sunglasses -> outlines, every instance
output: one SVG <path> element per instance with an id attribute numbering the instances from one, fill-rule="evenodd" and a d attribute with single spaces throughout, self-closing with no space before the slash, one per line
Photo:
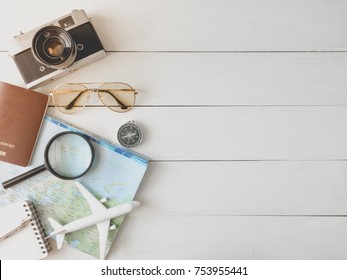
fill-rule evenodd
<path id="1" fill-rule="evenodd" d="M 90 98 L 90 92 L 96 92 L 100 100 L 106 107 L 115 112 L 119 112 L 120 113 L 129 111 L 134 107 L 137 91 L 128 84 L 120 82 L 112 82 L 110 83 L 101 83 L 98 88 L 89 88 L 85 85 L 94 85 L 99 83 L 69 83 L 60 85 L 54 88 L 51 94 L 54 105 L 60 112 L 67 114 L 72 114 L 76 113 L 86 106 Z"/>

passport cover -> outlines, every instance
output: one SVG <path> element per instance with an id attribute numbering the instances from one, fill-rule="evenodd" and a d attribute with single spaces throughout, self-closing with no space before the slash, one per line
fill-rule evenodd
<path id="1" fill-rule="evenodd" d="M 48 106 L 49 96 L 30 90 L 16 86 L 0 81 L 0 161 L 6 162 L 22 166 L 28 166 L 33 152 L 40 129 Z"/>

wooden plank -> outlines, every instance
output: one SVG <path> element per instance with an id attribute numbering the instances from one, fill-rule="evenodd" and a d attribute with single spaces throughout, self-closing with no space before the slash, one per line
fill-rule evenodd
<path id="1" fill-rule="evenodd" d="M 143 144 L 135 149 L 155 160 L 343 160 L 347 159 L 347 107 L 229 107 L 217 108 L 213 107 L 199 108 L 136 108 L 124 114 L 115 113 L 105 108 L 87 108 L 75 115 L 58 114 L 54 107 L 48 111 L 66 120 L 116 142 L 116 132 L 121 125 L 130 120 L 136 120 L 143 126 L 146 134 Z M 91 116 L 99 116 L 92 119 Z"/>
<path id="2" fill-rule="evenodd" d="M 108 259 L 239 259 L 347 259 L 347 254 L 345 249 L 346 245 L 347 224 L 345 218 L 290 217 L 240 217 L 218 216 L 178 216 L 164 217 L 128 217 L 109 254 Z M 84 259 L 89 257 L 65 246 L 60 252 L 54 251 L 49 257 L 50 259 L 73 258 Z"/>
<path id="3" fill-rule="evenodd" d="M 217 215 L 345 215 L 347 211 L 345 200 L 347 193 L 346 185 L 347 179 L 347 162 L 292 162 L 266 162 L 262 161 L 252 162 L 197 162 L 151 162 L 136 198 L 143 203 L 140 210 L 135 212 L 134 216 L 184 216 Z"/>
<path id="4" fill-rule="evenodd" d="M 111 0 L 93 1 L 83 1 L 83 7 L 91 18 L 107 50 L 114 51 L 237 51 L 302 50 L 306 51 L 319 50 L 346 50 L 347 42 L 347 19 L 344 12 L 347 7 L 346 1 L 305 0 L 307 1 L 266 0 L 262 1 L 253 0 L 241 1 L 237 0 L 205 1 L 194 0 L 186 1 L 169 0 L 165 1 L 151 0 L 146 1 L 126 0 L 115 1 Z M 39 1 L 30 1 L 20 0 L 2 2 L 0 17 L 6 19 L 1 21 L 0 26 L 2 33 L 0 40 L 0 50 L 8 50 L 8 45 L 7 41 L 21 30 L 25 32 L 64 15 L 77 7 L 73 1 L 62 0 L 52 10 L 50 4 Z"/>
<path id="5" fill-rule="evenodd" d="M 100 61 L 53 83 L 41 89 L 41 91 L 47 92 L 57 85 L 65 82 L 108 81 L 122 81 L 130 83 L 139 90 L 140 94 L 137 100 L 138 105 L 152 106 L 175 105 L 214 105 L 218 106 L 239 105 L 347 105 L 345 74 L 347 70 L 347 54 L 341 53 L 291 53 L 281 54 L 275 53 L 253 54 L 217 53 L 211 54 L 191 53 L 109 53 L 107 57 Z M 6 53 L 0 53 L 0 62 L 2 66 L 0 70 L 1 79 L 10 82 L 24 86 L 24 85 L 14 64 Z M 96 98 L 92 98 L 90 104 L 101 104 Z"/>

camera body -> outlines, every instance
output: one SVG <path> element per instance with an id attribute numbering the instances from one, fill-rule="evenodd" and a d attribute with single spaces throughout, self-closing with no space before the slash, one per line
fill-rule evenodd
<path id="1" fill-rule="evenodd" d="M 106 56 L 106 53 L 100 40 L 94 28 L 84 10 L 73 10 L 71 13 L 30 31 L 17 36 L 11 41 L 10 54 L 14 61 L 27 87 L 31 89 L 39 87 L 64 76 Z"/>

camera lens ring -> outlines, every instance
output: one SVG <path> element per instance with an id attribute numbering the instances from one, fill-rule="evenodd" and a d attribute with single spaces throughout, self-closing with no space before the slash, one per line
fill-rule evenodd
<path id="1" fill-rule="evenodd" d="M 70 34 L 62 28 L 57 26 L 46 26 L 37 31 L 32 41 L 32 52 L 35 58 L 41 63 L 45 65 L 50 68 L 59 69 L 64 69 L 70 66 L 75 60 L 77 54 L 77 50 L 76 45 L 72 38 Z"/>

